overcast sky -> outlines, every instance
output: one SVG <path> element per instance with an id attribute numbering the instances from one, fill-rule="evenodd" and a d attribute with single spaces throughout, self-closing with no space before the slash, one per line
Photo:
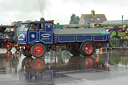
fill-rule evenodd
<path id="1" fill-rule="evenodd" d="M 67 24 L 69 23 L 70 17 L 73 14 L 77 14 L 75 15 L 81 16 L 81 14 L 90 14 L 91 12 L 91 10 L 95 10 L 95 13 L 98 14 L 105 14 L 108 21 L 109 20 L 121 20 L 122 15 L 124 15 L 124 19 L 128 19 L 128 1 L 126 0 L 0 0 L 0 24 L 9 24 L 14 21 L 19 21 L 19 20 L 23 21 L 30 20 L 38 20 L 42 17 L 43 17 L 47 20 L 54 20 L 55 22 L 56 23 Z"/>

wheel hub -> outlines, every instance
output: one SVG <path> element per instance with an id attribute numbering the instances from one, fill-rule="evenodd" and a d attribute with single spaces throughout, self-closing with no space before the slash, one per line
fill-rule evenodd
<path id="1" fill-rule="evenodd" d="M 39 67 L 42 65 L 38 64 L 38 68 Z"/>
<path id="2" fill-rule="evenodd" d="M 36 56 L 37 54 L 39 56 L 43 54 L 43 52 L 44 52 L 42 47 L 41 46 L 37 46 L 34 48 L 34 52 Z"/>
<path id="3" fill-rule="evenodd" d="M 6 46 L 9 47 L 9 45 Z"/>
<path id="4" fill-rule="evenodd" d="M 85 68 L 89 69 L 93 67 L 93 60 L 91 58 L 87 58 L 86 60 L 85 58 L 84 64 Z"/>
<path id="5" fill-rule="evenodd" d="M 35 70 L 42 70 L 44 66 L 44 64 L 42 60 L 37 60 L 34 62 L 34 66 Z"/>
<path id="6" fill-rule="evenodd" d="M 93 47 L 89 44 L 87 44 L 84 48 L 84 52 L 88 54 L 92 53 L 93 49 Z"/>
<path id="7" fill-rule="evenodd" d="M 88 66 L 89 62 L 87 61 L 86 60 L 85 65 Z"/>
<path id="8" fill-rule="evenodd" d="M 87 47 L 84 49 L 87 51 L 90 49 Z"/>
<path id="9" fill-rule="evenodd" d="M 37 52 L 40 52 L 40 49 L 37 49 Z"/>

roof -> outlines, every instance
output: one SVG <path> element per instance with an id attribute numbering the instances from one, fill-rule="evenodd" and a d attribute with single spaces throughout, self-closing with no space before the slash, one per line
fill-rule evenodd
<path id="1" fill-rule="evenodd" d="M 122 20 L 124 21 L 120 20 L 113 20 L 109 21 L 105 21 L 101 24 L 128 24 L 128 20 Z"/>
<path id="2" fill-rule="evenodd" d="M 91 28 L 87 29 L 54 29 L 54 35 L 57 36 L 96 36 L 109 35 L 110 33 L 102 28 Z"/>
<path id="3" fill-rule="evenodd" d="M 0 28 L 13 28 L 15 26 L 9 25 L 0 25 Z"/>
<path id="4" fill-rule="evenodd" d="M 32 22 L 24 22 L 21 24 L 31 24 L 44 23 L 54 23 L 51 21 L 34 21 Z"/>
<path id="5" fill-rule="evenodd" d="M 84 19 L 86 23 L 101 23 L 107 20 L 104 14 L 95 14 L 94 16 L 91 14 L 82 14 L 82 16 Z"/>

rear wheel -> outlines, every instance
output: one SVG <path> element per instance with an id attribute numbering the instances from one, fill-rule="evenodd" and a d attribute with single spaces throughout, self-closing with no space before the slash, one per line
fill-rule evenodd
<path id="1" fill-rule="evenodd" d="M 74 56 L 79 56 L 80 54 L 80 50 L 79 52 L 78 48 L 72 48 L 70 51 L 70 53 Z"/>
<path id="2" fill-rule="evenodd" d="M 82 54 L 86 56 L 88 56 L 92 55 L 95 51 L 95 45 L 93 43 L 89 42 L 85 42 L 82 47 Z"/>
<path id="3" fill-rule="evenodd" d="M 7 42 L 6 44 L 6 48 L 9 52 L 12 48 L 12 43 L 11 42 Z"/>
<path id="4" fill-rule="evenodd" d="M 44 56 L 46 51 L 46 49 L 44 45 L 40 43 L 36 43 L 38 44 L 34 44 L 31 49 L 31 54 L 35 57 L 39 58 Z"/>
<path id="5" fill-rule="evenodd" d="M 32 56 L 31 53 L 30 48 L 24 47 L 26 48 L 21 48 L 22 53 L 24 56 L 31 57 Z"/>

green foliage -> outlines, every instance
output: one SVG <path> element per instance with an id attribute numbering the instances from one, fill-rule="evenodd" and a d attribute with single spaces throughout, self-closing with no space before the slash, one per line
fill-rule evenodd
<path id="1" fill-rule="evenodd" d="M 74 15 L 76 14 L 72 14 L 70 21 L 70 24 L 78 24 L 80 19 L 79 16 Z"/>
<path id="2" fill-rule="evenodd" d="M 22 22 L 24 21 L 18 21 L 13 23 L 17 25 L 17 27 L 20 27 Z"/>
<path id="3" fill-rule="evenodd" d="M 23 23 L 23 21 L 16 21 L 13 23 L 17 25 L 17 27 L 21 27 L 21 23 Z M 26 20 L 28 21 L 24 21 L 27 22 L 33 22 L 30 20 Z"/>

